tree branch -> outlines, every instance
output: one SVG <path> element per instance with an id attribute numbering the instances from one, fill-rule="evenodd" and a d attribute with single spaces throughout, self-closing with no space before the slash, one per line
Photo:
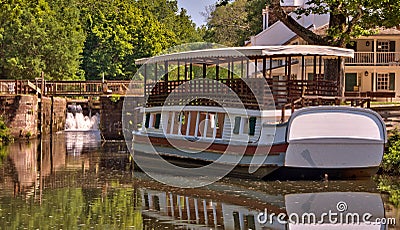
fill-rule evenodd
<path id="1" fill-rule="evenodd" d="M 277 18 L 283 23 L 291 30 L 303 39 L 308 43 L 312 45 L 327 45 L 329 44 L 327 39 L 326 38 L 316 34 L 310 30 L 304 27 L 295 20 L 283 10 L 280 4 L 280 0 L 271 0 L 271 2 L 270 6 Z"/>

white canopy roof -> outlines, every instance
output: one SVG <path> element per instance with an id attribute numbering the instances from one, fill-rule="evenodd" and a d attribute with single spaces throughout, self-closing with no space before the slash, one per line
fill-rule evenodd
<path id="1" fill-rule="evenodd" d="M 350 49 L 326 46 L 304 45 L 288 45 L 286 46 L 261 46 L 239 47 L 234 47 L 211 49 L 196 50 L 162 55 L 149 58 L 145 58 L 136 60 L 136 64 L 157 63 L 168 61 L 172 61 L 196 59 L 211 59 L 225 59 L 229 57 L 235 58 L 246 57 L 275 57 L 298 56 L 320 56 L 343 57 L 347 57 L 354 58 L 354 51 Z M 208 61 L 203 60 L 204 64 Z"/>

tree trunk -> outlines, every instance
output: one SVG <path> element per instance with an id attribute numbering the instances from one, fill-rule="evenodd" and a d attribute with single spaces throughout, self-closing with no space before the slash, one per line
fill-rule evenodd
<path id="1" fill-rule="evenodd" d="M 344 86 L 344 81 L 345 71 L 344 73 L 345 67 L 345 59 L 343 58 L 340 58 L 336 59 L 325 59 L 324 64 L 324 80 L 332 81 L 336 82 L 338 88 L 337 95 L 334 96 L 337 96 L 344 97 L 344 91 L 345 93 Z"/>

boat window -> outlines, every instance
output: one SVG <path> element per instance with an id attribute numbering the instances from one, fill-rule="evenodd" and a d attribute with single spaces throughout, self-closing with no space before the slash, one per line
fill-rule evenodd
<path id="1" fill-rule="evenodd" d="M 240 216 L 239 212 L 235 211 L 232 213 L 233 215 L 234 229 L 241 229 L 240 220 Z"/>
<path id="2" fill-rule="evenodd" d="M 242 130 L 240 134 L 248 134 L 249 132 L 249 119 L 247 117 L 243 117 L 242 120 L 242 125 L 241 123 L 242 129 Z"/>
<path id="3" fill-rule="evenodd" d="M 210 126 L 213 130 L 216 126 L 216 117 L 214 113 L 210 113 L 209 116 L 210 116 L 209 120 L 210 118 Z"/>
<path id="4" fill-rule="evenodd" d="M 145 128 L 149 128 L 150 118 L 150 113 L 146 113 L 145 126 Z"/>
<path id="5" fill-rule="evenodd" d="M 161 113 L 157 113 L 156 116 L 156 118 L 154 126 L 155 129 L 159 129 L 160 127 Z"/>
<path id="6" fill-rule="evenodd" d="M 250 117 L 249 120 L 249 130 L 248 134 L 251 136 L 254 136 L 255 134 L 256 121 L 256 117 Z"/>
<path id="7" fill-rule="evenodd" d="M 233 133 L 235 134 L 239 134 L 241 119 L 241 117 L 235 117 L 235 121 Z"/>

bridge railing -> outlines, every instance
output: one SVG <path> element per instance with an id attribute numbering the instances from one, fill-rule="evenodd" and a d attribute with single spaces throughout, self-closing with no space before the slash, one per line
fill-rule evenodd
<path id="1" fill-rule="evenodd" d="M 35 81 L 21 80 L 0 80 L 0 94 L 35 94 L 38 88 L 39 90 L 44 89 L 44 95 L 65 96 L 98 96 L 106 94 L 116 94 L 123 95 L 127 94 L 136 96 L 142 96 L 144 93 L 144 86 L 143 81 L 115 80 L 102 81 L 100 80 L 76 81 L 46 81 L 43 87 L 40 80 Z M 31 86 L 34 85 L 36 89 Z"/>

